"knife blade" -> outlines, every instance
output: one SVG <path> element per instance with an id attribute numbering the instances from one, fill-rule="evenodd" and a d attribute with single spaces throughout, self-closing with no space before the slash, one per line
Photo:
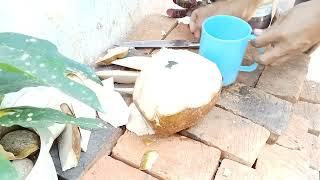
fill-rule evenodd
<path id="1" fill-rule="evenodd" d="M 125 47 L 142 48 L 199 48 L 199 43 L 186 40 L 147 40 L 145 41 L 132 41 L 122 42 L 118 44 L 115 45 Z"/>

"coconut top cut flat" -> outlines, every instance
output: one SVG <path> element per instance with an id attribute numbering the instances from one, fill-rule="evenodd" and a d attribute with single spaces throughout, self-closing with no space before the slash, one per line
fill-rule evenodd
<path id="1" fill-rule="evenodd" d="M 195 53 L 185 50 L 162 49 L 152 57 L 153 59 L 141 72 L 136 82 L 133 95 L 133 99 L 148 120 L 160 118 L 160 116 L 171 116 L 189 108 L 197 108 L 207 104 L 220 92 L 222 85 L 222 78 L 220 72 L 214 63 Z"/>

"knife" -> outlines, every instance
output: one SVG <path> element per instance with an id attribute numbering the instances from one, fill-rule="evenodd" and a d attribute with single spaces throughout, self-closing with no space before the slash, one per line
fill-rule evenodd
<path id="1" fill-rule="evenodd" d="M 147 40 L 145 41 L 132 41 L 122 42 L 118 44 L 115 45 L 118 46 L 125 47 L 142 48 L 195 48 L 195 49 L 199 48 L 199 43 L 186 40 Z"/>

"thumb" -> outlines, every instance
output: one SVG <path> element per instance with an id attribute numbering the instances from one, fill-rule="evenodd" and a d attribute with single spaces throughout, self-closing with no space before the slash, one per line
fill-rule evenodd
<path id="1" fill-rule="evenodd" d="M 190 25 L 190 31 L 193 33 L 197 31 L 199 27 L 198 26 L 197 20 L 198 18 L 198 10 L 194 10 L 191 15 L 190 22 L 189 27 Z"/>
<path id="2" fill-rule="evenodd" d="M 275 26 L 273 27 L 271 26 L 270 28 L 266 30 L 258 36 L 257 37 L 256 39 L 252 41 L 252 45 L 258 48 L 267 46 L 268 44 L 272 43 L 277 42 L 280 37 L 278 30 L 279 29 Z"/>

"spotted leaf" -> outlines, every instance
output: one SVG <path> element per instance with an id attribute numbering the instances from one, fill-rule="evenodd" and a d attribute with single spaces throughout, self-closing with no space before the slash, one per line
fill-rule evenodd
<path id="1" fill-rule="evenodd" d="M 13 125 L 19 125 L 25 127 L 38 128 L 42 128 L 50 126 L 56 123 L 63 124 L 68 123 L 77 125 L 84 129 L 91 129 L 107 127 L 108 125 L 103 122 L 103 121 L 99 119 L 85 118 L 75 118 L 71 116 L 65 114 L 60 111 L 55 110 L 48 108 L 23 107 L 22 107 L 16 107 L 12 108 L 0 109 L 0 125 L 2 126 L 9 127 Z"/>
<path id="2" fill-rule="evenodd" d="M 3 180 L 19 180 L 18 175 L 15 168 L 13 166 L 10 161 L 5 158 L 1 153 L 0 155 L 0 179 Z"/>
<path id="3" fill-rule="evenodd" d="M 96 95 L 92 90 L 84 86 L 69 79 L 66 75 L 70 73 L 80 73 L 94 81 L 101 84 L 100 81 L 91 68 L 85 65 L 76 62 L 66 57 L 59 53 L 57 47 L 49 41 L 21 34 L 13 33 L 0 33 L 0 64 L 3 73 L 1 75 L 5 74 L 7 72 L 12 73 L 5 78 L 11 79 L 18 76 L 24 80 L 30 81 L 24 84 L 30 84 L 29 86 L 41 84 L 43 86 L 49 86 L 57 88 L 64 92 L 64 93 L 73 97 L 87 104 L 97 110 L 101 111 L 101 107 Z M 0 89 L 4 88 L 9 89 L 4 83 L 0 83 Z M 19 89 L 24 83 L 14 85 L 15 89 Z M 18 72 L 12 72 L 9 67 L 14 67 Z M 24 73 L 25 77 L 21 77 L 22 72 Z"/>
<path id="4" fill-rule="evenodd" d="M 43 84 L 40 82 L 29 74 L 22 71 L 14 67 L 7 64 L 0 63 L 0 96 L 10 92 L 14 92 L 19 90 L 25 87 L 36 86 Z M 0 97 L 0 101 L 1 103 L 1 99 Z"/>

